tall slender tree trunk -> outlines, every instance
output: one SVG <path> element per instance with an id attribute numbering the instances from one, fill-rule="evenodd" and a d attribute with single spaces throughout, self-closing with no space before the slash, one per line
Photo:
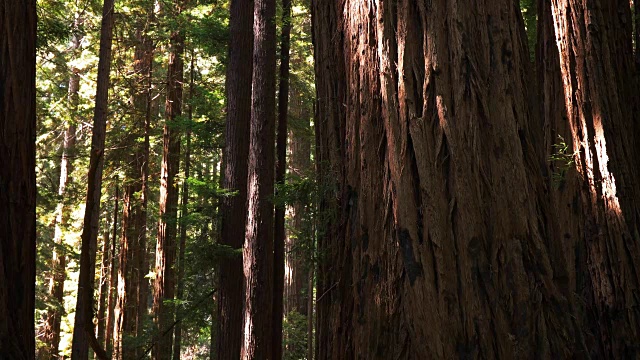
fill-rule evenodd
<path id="1" fill-rule="evenodd" d="M 56 307 L 49 310 L 45 319 L 43 342 L 47 345 L 38 356 L 44 359 L 52 358 L 57 359 L 60 340 L 60 325 L 63 312 L 63 300 L 64 284 L 66 277 L 66 255 L 62 250 L 64 237 L 63 230 L 68 220 L 69 210 L 65 204 L 67 200 L 65 197 L 67 185 L 71 179 L 72 163 L 76 140 L 76 128 L 75 121 L 79 100 L 78 94 L 80 82 L 79 70 L 72 67 L 69 81 L 68 96 L 69 108 L 72 119 L 68 124 L 63 138 L 62 155 L 60 166 L 60 177 L 58 191 L 60 198 L 56 211 L 54 243 L 58 246 L 54 251 L 51 268 L 52 272 L 49 287 L 49 294 L 56 303 Z M 79 27 L 82 20 L 76 16 L 71 41 L 71 50 L 75 52 L 79 49 L 82 38 Z"/>
<path id="2" fill-rule="evenodd" d="M 186 143 L 184 161 L 184 173 L 182 197 L 181 210 L 180 239 L 180 247 L 178 259 L 177 290 L 176 299 L 180 301 L 184 300 L 184 287 L 185 259 L 187 232 L 189 223 L 188 218 L 189 188 L 188 182 L 190 175 L 191 138 L 191 132 L 190 127 L 186 134 Z M 189 94 L 189 108 L 188 112 L 189 126 L 191 126 L 193 119 L 193 111 L 194 83 L 194 76 L 195 60 L 194 53 L 192 50 L 191 55 Z M 182 334 L 182 321 L 179 321 L 175 327 L 174 352 L 173 359 L 180 359 Z"/>
<path id="3" fill-rule="evenodd" d="M 149 281 L 146 277 L 149 272 L 149 260 L 147 240 L 148 228 L 147 221 L 149 189 L 148 181 L 149 175 L 150 143 L 150 139 L 152 104 L 153 63 L 155 47 L 150 37 L 146 33 L 141 35 L 141 43 L 142 53 L 140 62 L 136 64 L 136 72 L 141 74 L 140 78 L 144 88 L 140 93 L 137 103 L 136 108 L 144 112 L 144 120 L 143 124 L 144 138 L 140 155 L 140 176 L 141 180 L 140 205 L 137 220 L 137 226 L 139 230 L 137 254 L 135 261 L 137 269 L 138 286 L 136 320 L 136 335 L 139 340 L 143 338 L 148 311 L 149 287 Z M 147 28 L 155 22 L 154 9 L 148 9 L 149 14 L 147 24 Z M 141 348 L 136 346 L 136 359 L 141 356 Z"/>
<path id="4" fill-rule="evenodd" d="M 319 268 L 317 297 L 317 358 L 384 358 L 407 359 L 438 358 L 510 358 L 525 356 L 533 358 L 570 357 L 576 346 L 570 306 L 555 283 L 546 241 L 545 209 L 546 197 L 541 184 L 542 151 L 536 148 L 539 128 L 534 107 L 530 105 L 532 75 L 518 3 L 510 0 L 453 2 L 444 0 L 410 1 L 315 0 L 313 6 L 317 103 L 316 129 L 318 137 L 316 158 L 323 197 L 320 206 Z"/>
<path id="5" fill-rule="evenodd" d="M 110 255 L 109 261 L 111 265 L 110 269 L 107 311 L 108 310 L 105 333 L 105 342 L 104 344 L 106 352 L 113 357 L 114 331 L 115 315 L 115 311 L 117 299 L 118 273 L 118 259 L 116 255 L 118 222 L 119 202 L 119 190 L 118 179 L 116 176 L 115 183 L 115 192 L 113 216 L 113 228 Z"/>
<path id="6" fill-rule="evenodd" d="M 104 0 L 100 40 L 98 73 L 89 168 L 88 173 L 88 187 L 81 248 L 80 269 L 77 300 L 72 345 L 72 360 L 88 360 L 89 341 L 94 337 L 93 330 L 93 291 L 95 272 L 95 257 L 99 224 L 99 214 L 102 185 L 102 174 L 104 162 L 104 151 L 108 105 L 109 78 L 112 55 L 112 36 L 114 20 L 114 0 Z"/>
<path id="7" fill-rule="evenodd" d="M 637 299 L 632 295 L 640 290 L 640 236 L 638 230 L 640 215 L 640 184 L 638 175 L 637 121 L 640 103 L 637 91 L 637 71 L 633 60 L 632 19 L 628 1 L 582 1 L 554 0 L 542 10 L 543 28 L 554 27 L 555 35 L 549 31 L 542 37 L 539 49 L 555 43 L 558 48 L 539 53 L 541 63 L 547 64 L 543 103 L 550 129 L 563 137 L 568 148 L 564 153 L 556 148 L 553 172 L 558 186 L 552 196 L 557 202 L 559 224 L 554 232 L 566 245 L 567 267 L 564 285 L 572 295 L 577 319 L 589 356 L 603 359 L 634 358 L 640 355 L 637 343 L 640 332 L 640 312 Z"/>
<path id="8" fill-rule="evenodd" d="M 292 22 L 291 15 L 291 0 L 282 0 L 283 11 L 282 16 L 282 32 L 280 38 L 280 73 L 278 98 L 277 158 L 275 180 L 278 185 L 284 186 L 287 164 L 287 136 L 288 128 L 287 124 L 289 101 L 290 43 Z M 285 226 L 285 206 L 283 204 L 275 207 L 274 234 L 274 263 L 273 314 L 273 346 L 273 359 L 281 359 L 283 354 L 282 345 L 282 329 L 284 302 L 285 262 L 285 241 L 286 237 Z"/>
<path id="9" fill-rule="evenodd" d="M 0 205 L 0 281 L 0 354 L 9 359 L 35 359 L 35 330 L 34 326 L 36 247 L 36 183 L 35 166 L 36 102 L 35 76 L 36 70 L 36 0 L 17 1 L 9 0 L 0 0 L 0 96 Z"/>
<path id="10" fill-rule="evenodd" d="M 144 321 L 147 311 L 147 300 L 149 289 L 148 280 L 144 277 L 148 272 L 147 247 L 147 189 L 149 146 L 149 133 L 152 65 L 153 59 L 153 45 L 147 31 L 154 18 L 153 9 L 146 9 L 148 16 L 138 21 L 135 36 L 136 43 L 132 71 L 131 99 L 133 106 L 131 115 L 133 123 L 132 129 L 129 133 L 128 143 L 133 154 L 132 160 L 126 164 L 126 183 L 125 187 L 121 245 L 119 276 L 121 280 L 118 305 L 118 316 L 116 336 L 116 357 L 128 358 L 139 357 L 140 346 L 133 346 L 131 339 L 143 337 Z"/>
<path id="11" fill-rule="evenodd" d="M 242 249 L 245 236 L 248 162 L 249 144 L 248 137 L 251 114 L 251 98 L 253 38 L 253 12 L 254 4 L 252 0 L 230 0 L 230 24 L 229 63 L 227 71 L 226 84 L 227 103 L 224 160 L 224 171 L 222 188 L 237 192 L 235 196 L 223 198 L 221 202 L 221 231 L 220 244 L 229 246 L 235 249 Z M 243 330 L 242 326 L 244 297 L 243 278 L 242 257 L 221 258 L 217 273 L 219 292 L 218 301 L 217 352 L 217 359 L 222 360 L 240 358 Z"/>
<path id="12" fill-rule="evenodd" d="M 180 30 L 176 30 L 171 34 L 167 84 L 166 119 L 163 135 L 163 153 L 161 175 L 160 198 L 159 206 L 160 210 L 160 216 L 156 249 L 156 275 L 154 287 L 154 303 L 153 308 L 155 316 L 156 329 L 159 335 L 158 342 L 154 348 L 153 355 L 154 360 L 170 359 L 173 339 L 173 329 L 169 329 L 173 321 L 174 315 L 173 305 L 165 303 L 174 299 L 175 291 L 175 273 L 174 269 L 176 252 L 178 193 L 175 181 L 179 166 L 180 154 L 180 134 L 173 123 L 182 114 L 184 37 Z M 182 4 L 177 4 L 174 10 L 176 15 L 182 11 Z"/>
<path id="13" fill-rule="evenodd" d="M 275 24 L 276 0 L 255 0 L 254 9 L 254 39 L 252 93 L 249 164 L 248 170 L 246 239 L 243 247 L 245 284 L 244 327 L 244 338 L 241 359 L 272 359 L 273 355 L 272 339 L 274 266 L 273 262 L 274 238 L 274 211 L 272 199 L 274 193 L 275 131 L 276 121 L 275 117 L 276 107 L 275 101 L 276 79 L 276 29 Z"/>

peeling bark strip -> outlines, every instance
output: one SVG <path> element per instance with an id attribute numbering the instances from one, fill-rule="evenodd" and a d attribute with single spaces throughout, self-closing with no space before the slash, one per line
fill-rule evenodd
<path id="1" fill-rule="evenodd" d="M 36 68 L 36 0 L 0 0 L 0 78 L 0 353 L 2 358 L 31 360 L 35 357 L 35 331 L 34 327 L 36 244 L 36 183 L 35 166 L 36 98 L 35 80 Z"/>
<path id="2" fill-rule="evenodd" d="M 534 107 L 529 104 L 531 75 L 521 15 L 516 1 L 315 0 L 313 5 L 314 39 L 316 48 L 318 159 L 319 172 L 324 188 L 333 189 L 321 204 L 321 211 L 331 213 L 320 227 L 328 230 L 318 241 L 323 260 L 319 263 L 318 305 L 317 355 L 319 359 L 354 358 L 372 359 L 487 358 L 562 358 L 577 352 L 569 304 L 556 285 L 546 244 L 547 229 L 542 220 L 545 200 L 541 182 L 542 152 L 535 148 L 540 131 Z"/>

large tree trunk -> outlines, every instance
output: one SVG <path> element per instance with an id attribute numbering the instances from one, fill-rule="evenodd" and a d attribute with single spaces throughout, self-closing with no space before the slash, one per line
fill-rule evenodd
<path id="1" fill-rule="evenodd" d="M 275 174 L 275 180 L 278 185 L 283 186 L 285 182 L 285 177 L 287 166 L 287 146 L 289 94 L 290 48 L 290 43 L 292 23 L 291 12 L 291 0 L 282 0 L 282 32 L 280 38 L 280 74 L 278 94 L 278 104 L 277 155 Z M 284 302 L 285 265 L 285 241 L 286 237 L 285 224 L 285 204 L 275 206 L 274 235 L 274 257 L 273 314 L 273 334 L 272 343 L 273 359 L 281 359 L 283 354 L 282 345 L 282 333 Z"/>
<path id="2" fill-rule="evenodd" d="M 58 191 L 60 198 L 56 211 L 54 243 L 59 247 L 54 249 L 51 270 L 51 275 L 49 287 L 49 294 L 56 304 L 55 308 L 48 310 L 45 320 L 43 342 L 47 345 L 38 356 L 43 359 L 58 358 L 58 349 L 60 341 L 60 332 L 61 318 L 63 314 L 63 300 L 64 284 L 66 277 L 66 255 L 63 250 L 63 231 L 69 216 L 69 210 L 65 203 L 67 199 L 65 198 L 66 188 L 71 179 L 70 175 L 73 167 L 72 162 L 76 139 L 76 119 L 79 100 L 78 94 L 80 82 L 80 76 L 78 68 L 72 67 L 70 71 L 68 94 L 69 110 L 73 119 L 68 124 L 63 137 L 62 152 L 60 167 L 60 177 Z M 72 52 L 78 50 L 83 37 L 79 28 L 82 20 L 78 17 L 74 24 L 71 45 Z"/>
<path id="3" fill-rule="evenodd" d="M 251 117 L 251 95 L 253 39 L 253 0 L 230 0 L 230 24 L 229 62 L 226 81 L 227 112 L 225 137 L 223 189 L 237 192 L 236 196 L 224 197 L 221 202 L 220 214 L 221 233 L 220 244 L 229 246 L 235 249 L 242 249 L 245 236 L 249 140 L 247 136 Z M 218 302 L 218 324 L 216 332 L 217 340 L 217 356 L 218 360 L 235 359 L 240 358 L 243 330 L 242 325 L 244 296 L 243 285 L 243 276 L 242 257 L 221 258 L 217 275 L 219 291 Z"/>
<path id="4" fill-rule="evenodd" d="M 567 150 L 563 152 L 556 148 L 552 150 L 556 160 L 552 169 L 557 186 L 551 197 L 556 203 L 558 223 L 555 242 L 567 244 L 562 251 L 567 257 L 567 269 L 562 284 L 572 298 L 584 341 L 591 357 L 604 359 L 635 358 L 639 355 L 640 317 L 638 299 L 634 296 L 640 289 L 638 221 L 640 217 L 640 185 L 638 178 L 637 122 L 639 106 L 632 40 L 632 19 L 628 1 L 622 0 L 608 1 L 554 0 L 541 11 L 542 27 L 547 30 L 539 46 L 540 63 L 545 64 L 544 109 L 549 130 L 564 138 L 551 140 L 567 142 Z M 550 30 L 553 25 L 556 36 Z"/>
<path id="5" fill-rule="evenodd" d="M 118 273 L 118 263 L 116 253 L 118 222 L 119 200 L 119 190 L 118 179 L 116 176 L 115 183 L 115 192 L 113 216 L 113 228 L 111 245 L 111 249 L 109 255 L 110 270 L 107 306 L 107 316 L 105 334 L 105 342 L 104 344 L 107 354 L 113 355 L 114 334 L 115 318 L 116 320 L 115 311 L 117 299 Z"/>
<path id="6" fill-rule="evenodd" d="M 166 119 L 163 135 L 163 153 L 161 173 L 160 200 L 159 204 L 160 212 L 156 250 L 156 275 L 154 287 L 154 302 L 153 307 L 155 318 L 156 330 L 160 333 L 152 356 L 154 360 L 167 360 L 171 358 L 172 351 L 173 331 L 170 327 L 173 322 L 174 314 L 173 305 L 165 303 L 174 299 L 175 291 L 175 273 L 174 268 L 176 251 L 178 192 L 175 182 L 180 160 L 180 134 L 174 123 L 182 112 L 184 39 L 180 30 L 176 30 L 171 35 L 167 82 Z M 182 9 L 180 4 L 175 6 L 175 13 L 179 14 Z"/>
<path id="7" fill-rule="evenodd" d="M 36 0 L 0 0 L 0 96 L 0 205 L 0 281 L 0 354 L 8 359 L 35 359 L 35 343 L 34 314 L 35 302 L 36 224 L 35 214 L 36 196 L 35 162 L 36 110 L 35 70 L 36 58 Z"/>
<path id="8" fill-rule="evenodd" d="M 321 203 L 321 224 L 318 296 L 317 358 L 510 358 L 521 356 L 536 358 L 565 357 L 574 352 L 574 334 L 569 305 L 556 286 L 545 241 L 547 229 L 544 220 L 545 199 L 541 179 L 542 153 L 534 148 L 540 135 L 528 86 L 532 78 L 521 16 L 516 2 L 507 0 L 454 3 L 446 0 L 412 1 L 316 0 L 313 5 L 316 48 L 318 163 L 324 199 Z"/>
<path id="9" fill-rule="evenodd" d="M 112 55 L 112 35 L 114 20 L 114 0 L 104 0 L 100 40 L 98 73 L 89 168 L 88 173 L 88 187 L 82 237 L 79 282 L 72 345 L 72 360 L 87 360 L 90 338 L 94 337 L 93 330 L 93 291 L 95 272 L 95 257 L 99 224 L 99 214 L 102 185 L 102 174 L 104 162 L 104 151 L 108 105 L 109 78 Z"/>
<path id="10" fill-rule="evenodd" d="M 273 284 L 274 210 L 272 199 L 274 192 L 274 156 L 275 128 L 276 50 L 276 28 L 275 24 L 276 0 L 255 0 L 254 11 L 254 39 L 250 143 L 247 196 L 247 213 L 246 236 L 243 248 L 245 284 L 244 325 L 244 337 L 241 358 L 246 360 L 251 359 L 272 359 Z"/>

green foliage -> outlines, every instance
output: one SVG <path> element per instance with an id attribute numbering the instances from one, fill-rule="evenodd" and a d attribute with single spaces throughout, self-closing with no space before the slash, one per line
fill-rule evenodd
<path id="1" fill-rule="evenodd" d="M 297 360 L 306 359 L 307 351 L 307 317 L 301 314 L 296 311 L 292 311 L 286 315 L 283 324 L 283 345 L 284 353 L 283 360 Z"/>
<path id="2" fill-rule="evenodd" d="M 558 188 L 564 184 L 566 173 L 573 167 L 575 154 L 570 151 L 570 146 L 561 135 L 558 135 L 558 139 L 556 143 L 552 145 L 553 149 L 552 153 L 549 157 L 548 161 L 554 165 L 554 170 L 551 175 L 552 184 Z"/>

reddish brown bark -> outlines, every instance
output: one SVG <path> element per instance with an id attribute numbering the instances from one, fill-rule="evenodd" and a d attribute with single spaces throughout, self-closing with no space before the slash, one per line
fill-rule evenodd
<path id="1" fill-rule="evenodd" d="M 220 211 L 221 216 L 220 223 L 221 231 L 220 244 L 229 246 L 235 249 L 242 249 L 245 236 L 249 140 L 247 136 L 251 117 L 251 95 L 253 39 L 253 0 L 230 0 L 230 24 L 229 63 L 227 71 L 226 84 L 227 103 L 224 160 L 224 171 L 222 188 L 237 192 L 236 196 L 224 197 L 221 202 Z M 218 270 L 218 323 L 216 332 L 217 340 L 217 348 L 216 355 L 219 360 L 234 359 L 240 358 L 243 330 L 242 326 L 244 294 L 243 287 L 243 276 L 242 257 L 221 258 Z"/>
<path id="2" fill-rule="evenodd" d="M 161 173 L 160 200 L 159 204 L 160 212 L 156 250 L 156 274 L 154 286 L 154 300 L 153 309 L 155 317 L 156 330 L 161 334 L 151 356 L 155 360 L 169 360 L 172 354 L 173 328 L 169 329 L 173 323 L 174 311 L 173 305 L 165 303 L 174 299 L 175 291 L 175 273 L 174 269 L 176 252 L 178 194 L 175 180 L 179 167 L 180 157 L 180 134 L 173 123 L 182 112 L 184 38 L 180 31 L 176 30 L 171 35 L 167 82 L 167 95 L 165 111 L 166 119 L 163 135 L 163 155 Z M 176 5 L 175 11 L 178 15 L 182 10 L 181 5 Z"/>
<path id="3" fill-rule="evenodd" d="M 569 305 L 554 283 L 544 224 L 544 199 L 540 172 L 542 155 L 535 148 L 539 132 L 534 107 L 529 104 L 532 75 L 517 2 L 506 0 L 473 2 L 429 1 L 314 1 L 317 89 L 317 159 L 324 198 L 320 205 L 320 217 L 317 351 L 318 359 L 345 358 L 512 358 L 522 356 L 534 358 L 567 357 L 574 351 L 574 332 Z"/>
<path id="4" fill-rule="evenodd" d="M 36 0 L 21 1 L 1 0 L 0 5 L 0 98 L 0 205 L 0 279 L 0 354 L 9 359 L 35 359 L 35 331 L 34 327 L 36 248 L 36 218 L 35 214 L 36 196 L 35 160 L 36 108 L 35 70 L 36 58 Z"/>
<path id="5" fill-rule="evenodd" d="M 245 242 L 243 248 L 245 284 L 244 337 L 241 359 L 272 359 L 273 284 L 274 216 L 274 209 L 272 199 L 274 193 L 275 131 L 276 121 L 275 117 L 276 107 L 275 101 L 276 79 L 276 29 L 275 24 L 276 4 L 275 0 L 255 0 L 254 9 L 254 38 L 251 121 L 247 197 L 247 218 Z"/>
<path id="6" fill-rule="evenodd" d="M 93 331 L 93 290 L 95 274 L 95 257 L 99 224 L 99 214 L 102 183 L 102 173 L 104 162 L 104 150 L 108 104 L 109 79 L 112 54 L 111 48 L 114 17 L 114 0 L 105 0 L 103 6 L 100 41 L 98 73 L 90 157 L 88 173 L 88 187 L 81 245 L 80 269 L 76 310 L 72 346 L 72 360 L 88 360 L 89 338 L 94 336 Z"/>

